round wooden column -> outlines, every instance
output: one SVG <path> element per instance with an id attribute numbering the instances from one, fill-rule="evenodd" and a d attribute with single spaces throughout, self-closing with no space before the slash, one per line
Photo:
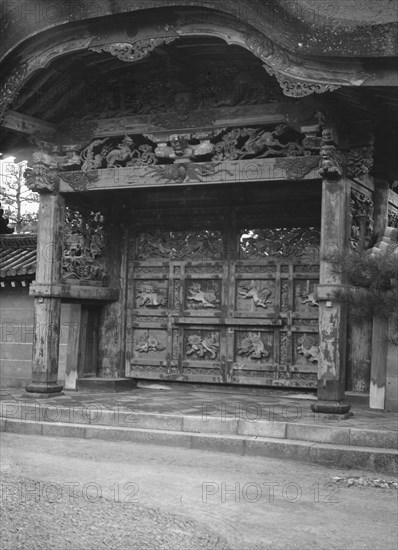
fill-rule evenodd
<path id="1" fill-rule="evenodd" d="M 52 157 L 45 153 L 35 153 L 33 157 L 34 164 L 32 169 L 27 172 L 26 177 L 28 188 L 40 192 L 39 221 L 38 226 L 36 283 L 46 285 L 50 289 L 52 285 L 62 283 L 63 226 L 64 222 L 65 208 L 64 200 L 57 191 L 58 185 L 58 168 Z M 34 296 L 34 328 L 32 370 L 32 382 L 26 386 L 26 391 L 34 397 L 44 397 L 60 395 L 63 388 L 58 381 L 61 299 L 52 297 L 50 291 L 48 296 Z"/>
<path id="2" fill-rule="evenodd" d="M 350 194 L 350 181 L 343 176 L 343 169 L 342 160 L 334 144 L 326 143 L 321 150 L 320 173 L 323 179 L 322 188 L 321 256 L 320 271 L 320 283 L 318 287 L 319 313 L 319 352 L 318 375 L 318 400 L 311 407 L 314 412 L 333 414 L 346 414 L 350 408 L 350 404 L 344 402 L 345 380 L 347 314 L 345 305 L 335 300 L 335 293 L 344 283 L 338 269 L 339 262 L 348 249 L 348 218 Z"/>

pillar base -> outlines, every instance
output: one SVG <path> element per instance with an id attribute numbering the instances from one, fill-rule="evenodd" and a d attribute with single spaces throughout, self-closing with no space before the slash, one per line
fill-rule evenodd
<path id="1" fill-rule="evenodd" d="M 64 395 L 62 391 L 64 387 L 55 383 L 32 382 L 24 387 L 27 393 L 24 397 L 30 397 L 38 399 L 42 398 L 42 399 L 46 398 L 57 397 L 61 395 Z"/>
<path id="2" fill-rule="evenodd" d="M 41 399 L 49 399 L 59 397 L 65 395 L 64 392 L 54 393 L 37 393 L 34 392 L 30 393 L 24 393 L 21 397 L 24 399 L 40 400 Z"/>
<path id="3" fill-rule="evenodd" d="M 316 413 L 343 415 L 347 414 L 351 408 L 351 404 L 341 401 L 324 401 L 320 400 L 322 401 L 317 401 L 311 404 L 311 410 Z"/>

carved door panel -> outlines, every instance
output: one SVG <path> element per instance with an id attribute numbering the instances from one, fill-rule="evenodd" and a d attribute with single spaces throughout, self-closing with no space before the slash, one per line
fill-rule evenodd
<path id="1" fill-rule="evenodd" d="M 237 253 L 232 261 L 228 326 L 229 343 L 228 366 L 229 379 L 232 383 L 256 385 L 302 387 L 317 387 L 318 325 L 318 305 L 315 295 L 315 287 L 319 282 L 319 231 L 314 228 L 308 229 L 298 228 L 280 229 L 247 229 L 238 233 Z"/>
<path id="2" fill-rule="evenodd" d="M 130 244 L 128 315 L 129 320 L 127 345 L 128 375 L 138 378 L 178 380 L 274 386 L 316 387 L 317 376 L 318 330 L 318 306 L 314 292 L 319 276 L 319 232 L 306 230 L 238 230 L 227 231 L 196 231 L 138 233 Z"/>
<path id="3" fill-rule="evenodd" d="M 160 231 L 152 233 L 139 232 L 131 243 L 130 249 L 134 250 L 133 259 L 129 264 L 128 318 L 132 321 L 127 330 L 128 375 L 139 378 L 219 382 L 226 382 L 225 371 L 225 331 L 221 324 L 222 313 L 226 299 L 226 283 L 228 272 L 228 263 L 224 256 L 224 238 L 221 231 Z"/>

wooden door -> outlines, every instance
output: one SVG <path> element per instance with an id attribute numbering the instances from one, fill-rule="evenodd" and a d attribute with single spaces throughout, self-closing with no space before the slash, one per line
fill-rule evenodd
<path id="1" fill-rule="evenodd" d="M 273 386 L 315 387 L 317 375 L 318 325 L 318 306 L 314 291 L 319 279 L 319 231 L 313 229 L 240 229 L 230 224 L 225 230 L 147 231 L 138 229 L 130 240 L 127 341 L 127 375 L 137 378 Z"/>

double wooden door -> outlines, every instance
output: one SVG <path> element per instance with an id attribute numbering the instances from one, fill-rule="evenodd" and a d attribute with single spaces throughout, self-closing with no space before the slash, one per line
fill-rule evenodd
<path id="1" fill-rule="evenodd" d="M 315 228 L 283 228 L 241 229 L 236 227 L 226 230 L 186 230 L 172 231 L 165 229 L 154 231 L 137 228 L 129 240 L 128 278 L 127 375 L 135 378 L 163 380 L 272 386 L 316 387 L 318 362 L 318 305 L 315 288 L 319 280 L 319 231 Z"/>

